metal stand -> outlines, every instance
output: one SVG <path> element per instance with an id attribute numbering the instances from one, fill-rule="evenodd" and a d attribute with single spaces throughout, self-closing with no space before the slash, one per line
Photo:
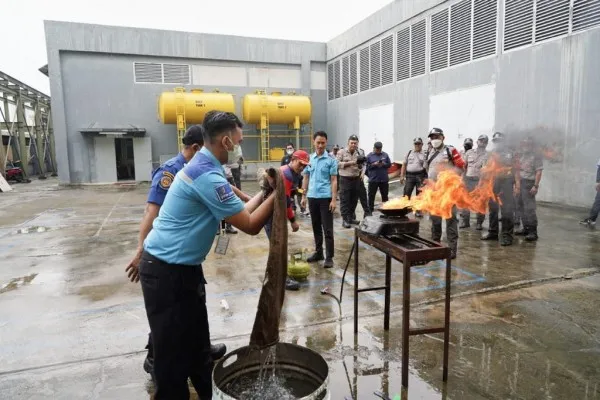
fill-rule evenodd
<path id="1" fill-rule="evenodd" d="M 405 236 L 408 238 L 423 245 L 420 249 L 407 248 L 384 237 L 375 237 L 355 229 L 354 258 L 354 334 L 358 333 L 358 293 L 377 290 L 385 290 L 384 323 L 384 329 L 389 331 L 391 279 L 391 258 L 403 263 L 403 303 L 402 326 L 402 386 L 408 388 L 409 336 L 437 333 L 444 333 L 443 376 L 443 382 L 447 381 L 448 375 L 448 364 L 450 312 L 451 278 L 451 253 L 449 248 L 435 242 L 415 236 Z M 440 327 L 410 329 L 409 325 L 410 317 L 410 270 L 412 266 L 421 265 L 427 262 L 446 259 L 445 284 L 445 308 L 444 325 Z M 386 256 L 385 286 L 358 289 L 359 265 L 359 240 L 383 252 Z"/>

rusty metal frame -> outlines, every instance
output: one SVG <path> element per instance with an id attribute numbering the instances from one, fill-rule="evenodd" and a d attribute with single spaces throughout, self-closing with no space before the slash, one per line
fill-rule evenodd
<path id="1" fill-rule="evenodd" d="M 358 293 L 379 290 L 385 290 L 384 320 L 384 330 L 389 330 L 391 281 L 391 258 L 403 264 L 403 291 L 402 334 L 402 387 L 408 388 L 409 340 L 410 336 L 438 333 L 444 333 L 443 366 L 443 381 L 446 382 L 448 377 L 448 364 L 449 342 L 450 313 L 451 279 L 451 249 L 438 243 L 417 236 L 409 235 L 405 236 L 427 245 L 428 249 L 408 249 L 384 237 L 376 237 L 366 234 L 355 227 L 354 266 L 354 333 L 358 334 Z M 411 329 L 409 325 L 410 317 L 410 273 L 411 267 L 434 260 L 446 260 L 445 283 L 445 304 L 444 325 L 440 327 L 434 327 Z M 361 241 L 381 251 L 386 255 L 385 267 L 385 285 L 381 286 L 359 289 L 358 283 L 359 269 L 359 241 Z"/>

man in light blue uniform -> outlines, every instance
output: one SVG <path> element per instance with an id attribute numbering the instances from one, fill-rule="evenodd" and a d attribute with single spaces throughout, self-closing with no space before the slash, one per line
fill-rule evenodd
<path id="1" fill-rule="evenodd" d="M 206 306 L 205 284 L 202 263 L 212 246 L 220 221 L 224 220 L 246 233 L 254 235 L 258 234 L 272 213 L 274 193 L 264 201 L 261 192 L 251 199 L 227 183 L 222 166 L 227 160 L 229 151 L 242 141 L 242 123 L 233 113 L 213 111 L 206 114 L 204 122 L 204 146 L 176 176 L 168 192 L 151 231 L 144 242 L 144 249 L 139 269 L 146 310 L 154 346 L 155 399 L 189 399 L 187 377 L 191 379 L 200 399 L 212 399 L 210 343 L 209 328 Z M 248 201 L 245 205 L 241 198 Z"/>
<path id="2" fill-rule="evenodd" d="M 140 229 L 138 237 L 138 246 L 136 254 L 126 269 L 129 279 L 133 282 L 139 282 L 139 272 L 138 268 L 143 251 L 143 244 L 148 234 L 152 230 L 152 225 L 157 216 L 175 176 L 192 158 L 204 146 L 203 129 L 201 125 L 194 125 L 188 128 L 182 140 L 183 148 L 181 152 L 176 156 L 168 160 L 154 171 L 152 175 L 152 183 L 148 194 L 146 207 L 144 215 L 140 225 Z M 143 367 L 146 372 L 153 375 L 153 347 L 151 334 L 146 347 L 148 351 Z M 220 358 L 226 353 L 226 346 L 223 344 L 211 345 L 211 355 L 214 361 Z"/>

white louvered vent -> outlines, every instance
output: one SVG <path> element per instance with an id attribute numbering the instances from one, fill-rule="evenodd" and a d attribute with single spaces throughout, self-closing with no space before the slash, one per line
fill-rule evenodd
<path id="1" fill-rule="evenodd" d="M 349 58 L 347 55 L 342 61 L 342 96 L 348 96 L 349 94 Z"/>
<path id="2" fill-rule="evenodd" d="M 596 26 L 600 26 L 600 1 L 596 0 L 574 0 L 573 11 L 573 23 L 572 28 L 573 32 L 579 31 Z"/>
<path id="3" fill-rule="evenodd" d="M 538 42 L 568 34 L 569 26 L 570 0 L 555 0 L 547 1 L 537 0 L 536 3 L 535 41 Z"/>
<path id="4" fill-rule="evenodd" d="M 369 69 L 369 47 L 366 47 L 360 50 L 360 90 L 361 92 L 369 89 L 370 85 L 369 76 L 370 78 Z"/>
<path id="5" fill-rule="evenodd" d="M 492 55 L 496 53 L 497 20 L 497 0 L 474 0 L 473 42 L 473 59 L 476 59 Z"/>
<path id="6" fill-rule="evenodd" d="M 328 92 L 328 100 L 333 100 L 334 98 L 334 82 L 333 63 L 330 63 L 327 67 L 328 71 L 327 72 Z"/>
<path id="7" fill-rule="evenodd" d="M 382 62 L 382 71 L 381 84 L 385 85 L 393 83 L 393 65 L 394 57 L 393 50 L 394 52 L 393 42 L 394 38 L 392 34 L 390 36 L 383 38 L 381 42 Z"/>
<path id="8" fill-rule="evenodd" d="M 355 52 L 350 55 L 350 94 L 356 94 L 357 92 L 357 72 L 358 74 L 357 67 L 357 53 Z"/>
<path id="9" fill-rule="evenodd" d="M 470 61 L 471 57 L 471 0 L 463 0 L 451 6 L 450 19 L 450 65 L 455 65 Z"/>
<path id="10" fill-rule="evenodd" d="M 448 9 L 445 9 L 431 16 L 431 38 L 430 71 L 435 71 L 448 67 Z"/>
<path id="11" fill-rule="evenodd" d="M 380 87 L 381 83 L 381 61 L 380 40 L 370 45 L 370 69 L 371 73 L 370 80 L 370 88 Z"/>
<path id="12" fill-rule="evenodd" d="M 336 99 L 340 97 L 340 62 L 338 59 L 334 64 L 334 89 L 335 97 Z"/>
<path id="13" fill-rule="evenodd" d="M 174 64 L 163 64 L 163 73 L 164 83 L 183 84 L 190 84 L 190 65 Z"/>
<path id="14" fill-rule="evenodd" d="M 504 36 L 504 50 L 509 50 L 533 43 L 532 42 L 533 30 L 533 14 L 534 0 L 505 0 L 505 13 Z"/>
<path id="15" fill-rule="evenodd" d="M 397 33 L 397 79 L 398 81 L 406 79 L 410 77 L 410 27 L 405 28 Z"/>
<path id="16" fill-rule="evenodd" d="M 162 83 L 162 64 L 156 63 L 150 63 L 134 62 L 134 82 L 139 83 Z"/>
<path id="17" fill-rule="evenodd" d="M 426 23 L 425 19 L 411 25 L 411 77 L 421 75 L 425 73 L 426 39 Z"/>

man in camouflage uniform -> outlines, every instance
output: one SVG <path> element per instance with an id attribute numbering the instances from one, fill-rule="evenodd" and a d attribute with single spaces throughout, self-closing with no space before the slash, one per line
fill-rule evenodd
<path id="1" fill-rule="evenodd" d="M 523 229 L 516 231 L 515 235 L 525 235 L 525 240 L 530 241 L 535 241 L 538 239 L 537 228 L 538 222 L 536 212 L 536 195 L 538 191 L 543 169 L 543 158 L 539 151 L 534 150 L 534 144 L 532 136 L 527 136 L 521 143 L 521 151 L 518 159 L 521 185 L 520 183 L 521 190 L 517 198 L 517 214 L 522 219 L 523 225 Z"/>
<path id="2" fill-rule="evenodd" d="M 494 159 L 501 167 L 505 168 L 496 178 L 494 185 L 494 194 L 498 197 L 502 204 L 500 205 L 496 202 L 491 200 L 489 204 L 489 226 L 488 233 L 482 236 L 481 240 L 499 240 L 499 219 L 498 214 L 500 210 L 502 214 L 502 228 L 500 244 L 505 247 L 513 244 L 514 222 L 514 200 L 513 195 L 516 196 L 520 193 L 520 180 L 518 164 L 513 151 L 506 142 L 504 134 L 500 132 L 495 132 L 492 139 L 495 146 L 494 150 L 490 154 L 488 160 Z"/>

